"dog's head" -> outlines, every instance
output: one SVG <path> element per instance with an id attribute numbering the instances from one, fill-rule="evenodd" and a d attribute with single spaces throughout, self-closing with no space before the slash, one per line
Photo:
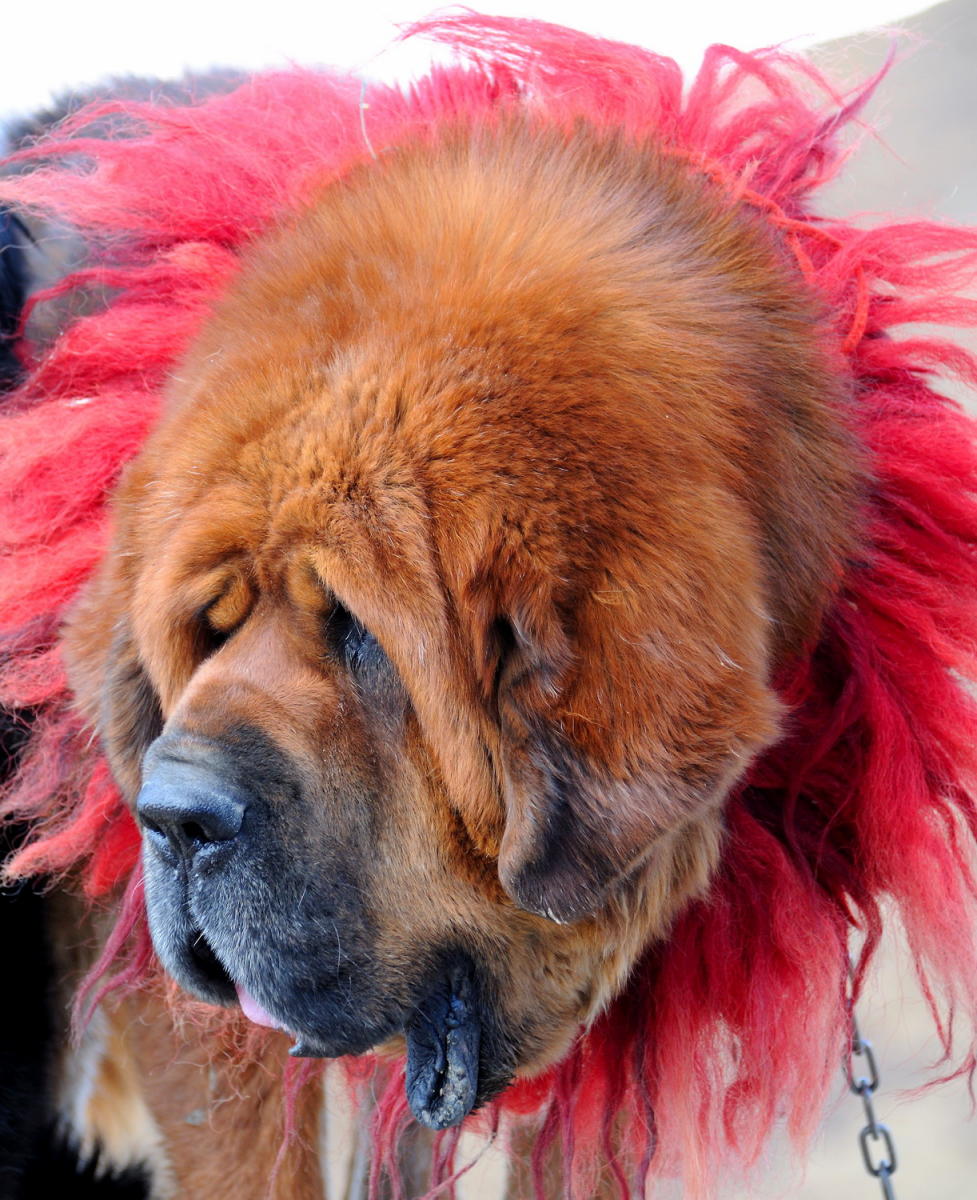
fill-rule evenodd
<path id="1" fill-rule="evenodd" d="M 815 314 L 775 243 L 707 184 L 654 149 L 579 129 L 570 133 L 515 122 L 458 131 L 388 155 L 329 188 L 305 214 L 258 245 L 173 381 L 166 413 L 116 495 L 114 545 L 71 616 L 66 641 L 74 687 L 142 824 L 150 927 L 163 964 L 190 992 L 294 1033 L 300 1054 L 343 1055 L 406 1037 L 410 1104 L 420 1119 L 439 1127 L 456 1122 L 514 1075 L 551 1062 L 621 985 L 638 955 L 707 883 L 720 849 L 724 797 L 779 727 L 771 672 L 814 631 L 848 545 L 856 473 L 835 413 L 837 385 L 823 359 Z"/>

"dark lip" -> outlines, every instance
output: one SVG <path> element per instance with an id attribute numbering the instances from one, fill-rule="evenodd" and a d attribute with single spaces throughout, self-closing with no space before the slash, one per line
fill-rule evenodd
<path id="1" fill-rule="evenodd" d="M 416 1119 L 428 1128 L 440 1130 L 459 1124 L 477 1103 L 479 1090 L 483 1017 L 479 996 L 479 984 L 474 964 L 468 956 L 460 954 L 442 970 L 419 1004 L 405 1030 L 407 1052 L 405 1086 L 409 1105 Z"/>

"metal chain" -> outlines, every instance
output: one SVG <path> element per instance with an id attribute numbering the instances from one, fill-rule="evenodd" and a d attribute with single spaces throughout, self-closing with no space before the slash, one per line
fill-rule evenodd
<path id="1" fill-rule="evenodd" d="M 852 1023 L 852 1043 L 844 1066 L 850 1091 L 861 1098 L 867 1121 L 859 1136 L 864 1165 L 869 1174 L 878 1179 L 884 1200 L 896 1200 L 891 1178 L 898 1166 L 893 1139 L 889 1128 L 877 1120 L 872 1099 L 880 1083 L 877 1065 L 870 1042 L 862 1038 L 853 1016 Z M 856 1057 L 864 1059 L 864 1070 L 860 1070 L 855 1061 Z"/>

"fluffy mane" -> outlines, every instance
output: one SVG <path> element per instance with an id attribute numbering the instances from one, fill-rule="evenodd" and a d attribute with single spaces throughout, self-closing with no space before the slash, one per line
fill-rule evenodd
<path id="1" fill-rule="evenodd" d="M 68 292 L 102 297 L 40 353 L 25 352 L 28 378 L 6 401 L 0 421 L 0 704 L 31 715 L 31 740 L 0 811 L 33 823 L 33 838 L 6 867 L 9 878 L 70 875 L 93 901 L 117 905 L 121 918 L 87 987 L 94 1001 L 110 986 L 137 986 L 155 971 L 142 911 L 138 833 L 92 737 L 74 714 L 57 642 L 62 615 L 106 548 L 106 497 L 154 423 L 167 373 L 191 341 L 251 241 L 352 166 L 449 122 L 520 109 L 542 125 L 587 122 L 655 141 L 742 204 L 764 213 L 830 319 L 837 370 L 851 383 L 850 426 L 864 448 L 873 484 L 861 520 L 870 550 L 848 570 L 817 644 L 777 683 L 792 714 L 785 738 L 763 755 L 728 803 L 726 852 L 712 888 L 644 958 L 625 991 L 556 1069 L 510 1088 L 483 1122 L 518 1113 L 537 1124 L 532 1174 L 540 1198 L 547 1157 L 560 1152 L 576 1196 L 587 1196 L 602 1162 L 624 1197 L 640 1193 L 648 1176 L 680 1174 L 688 1198 L 706 1196 L 725 1161 L 754 1162 L 779 1119 L 800 1142 L 813 1131 L 851 1026 L 851 1004 L 879 942 L 883 903 L 901 921 L 948 1057 L 952 1015 L 977 1011 L 977 889 L 972 871 L 977 710 L 962 678 L 972 674 L 977 638 L 977 441 L 971 421 L 933 386 L 936 372 L 977 382 L 977 359 L 918 324 L 977 325 L 977 304 L 962 297 L 977 272 L 977 231 L 921 222 L 865 228 L 812 213 L 812 198 L 843 162 L 837 138 L 875 84 L 840 98 L 807 62 L 773 50 L 749 54 L 714 46 L 686 90 L 676 63 L 645 51 L 534 22 L 467 16 L 430 21 L 412 30 L 454 46 L 458 59 L 404 92 L 339 73 L 296 71 L 259 75 L 231 93 L 188 106 L 110 101 L 87 108 L 18 157 L 33 169 L 0 181 L 0 202 L 66 220 L 85 235 L 91 262 L 37 302 Z M 374 1111 L 374 1189 L 395 1164 L 397 1139 L 408 1117 L 401 1078 L 393 1072 Z M 436 1157 L 435 1183 L 450 1176 L 456 1133 L 449 1133 Z M 849 934 L 865 934 L 852 986 L 849 981 Z M 948 1070 L 975 1068 L 969 1048 Z"/>

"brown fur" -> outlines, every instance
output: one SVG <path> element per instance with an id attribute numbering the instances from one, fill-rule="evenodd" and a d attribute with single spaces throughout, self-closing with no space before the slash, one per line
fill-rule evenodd
<path id="1" fill-rule="evenodd" d="M 513 122 L 491 130 L 461 128 L 430 143 L 397 150 L 326 190 L 307 212 L 254 247 L 228 295 L 173 379 L 164 418 L 118 489 L 113 548 L 73 614 L 66 638 L 73 682 L 84 711 L 99 728 L 121 787 L 135 798 L 144 751 L 159 734 L 220 740 L 235 726 L 258 727 L 294 765 L 315 812 L 274 809 L 288 849 L 308 868 L 338 838 L 378 921 L 370 961 L 394 994 L 410 992 L 412 961 L 451 930 L 492 975 L 520 1074 L 549 1063 L 620 988 L 637 956 L 708 881 L 721 844 L 723 799 L 754 755 L 776 736 L 780 714 L 771 675 L 814 631 L 845 556 L 858 486 L 853 454 L 836 415 L 843 399 L 819 343 L 816 311 L 770 233 L 679 164 L 582 127 L 570 136 Z M 225 1182 L 271 1123 L 242 1101 L 197 1130 L 158 1115 L 186 1196 L 260 1196 L 261 1169 Z M 370 703 L 322 635 L 338 601 L 376 635 L 404 692 L 390 712 Z M 135 1050 L 159 1110 L 197 1107 L 203 1059 L 166 1066 L 169 1050 L 141 1034 Z M 365 854 L 354 830 L 368 793 L 374 839 Z M 298 1175 L 289 1196 L 316 1194 Z"/>

